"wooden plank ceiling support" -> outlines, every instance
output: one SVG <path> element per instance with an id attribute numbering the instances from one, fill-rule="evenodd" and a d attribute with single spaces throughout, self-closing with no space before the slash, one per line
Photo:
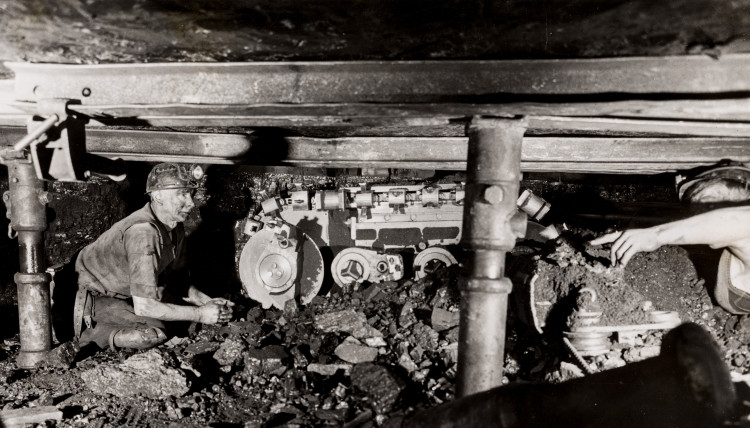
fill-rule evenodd
<path id="1" fill-rule="evenodd" d="M 90 118 L 90 126 L 219 127 L 277 127 L 281 128 L 308 127 L 400 127 L 441 129 L 466 122 L 474 115 L 501 117 L 510 117 L 515 108 L 518 114 L 529 114 L 529 130 L 551 132 L 607 133 L 621 135 L 664 135 L 750 137 L 750 99 L 703 102 L 693 105 L 687 102 L 670 101 L 663 109 L 643 109 L 644 105 L 628 102 L 632 110 L 626 111 L 604 103 L 576 107 L 567 103 L 561 110 L 574 116 L 559 116 L 541 115 L 537 113 L 557 111 L 557 105 L 525 105 L 498 105 L 451 104 L 445 105 L 338 105 L 334 106 L 312 105 L 284 106 L 146 106 L 132 107 L 70 106 L 70 110 Z M 14 111 L 25 110 L 29 115 L 20 117 L 25 120 L 36 110 L 36 104 L 27 102 L 13 104 Z M 0 125 L 23 125 L 16 113 L 4 121 L 0 114 Z M 709 108 L 706 115 L 716 118 L 724 114 L 723 121 L 697 120 L 702 108 Z M 593 115 L 611 113 L 634 117 L 583 117 L 587 107 Z M 671 120 L 635 118 L 638 114 L 658 116 L 660 112 Z M 687 117 L 681 118 L 681 112 Z"/>
<path id="2" fill-rule="evenodd" d="M 285 165 L 340 168 L 365 167 L 461 170 L 466 169 L 467 137 L 368 137 L 322 138 L 272 136 L 255 136 L 248 134 L 227 134 L 91 129 L 87 131 L 86 148 L 89 153 L 127 160 L 193 162 L 212 164 Z M 735 138 L 603 138 L 581 137 L 525 137 L 522 146 L 521 169 L 528 172 L 653 173 L 683 170 L 715 163 L 723 159 L 750 162 L 747 139 Z M 12 145 L 26 134 L 25 128 L 15 127 L 0 128 L 0 145 Z"/>
<path id="3" fill-rule="evenodd" d="M 661 94 L 670 95 L 739 93 L 750 91 L 750 54 L 727 54 L 716 60 L 706 56 L 638 57 L 598 59 L 471 61 L 340 62 L 180 63 L 81 65 L 6 63 L 15 75 L 15 100 L 33 101 L 54 98 L 79 100 L 84 105 L 162 104 L 395 103 L 426 103 L 502 101 L 510 96 L 621 94 Z"/>
<path id="4" fill-rule="evenodd" d="M 540 116 L 605 117 L 654 119 L 750 122 L 750 97 L 728 97 L 723 99 L 625 100 L 590 102 L 512 102 L 492 104 L 460 103 L 367 104 L 359 103 L 335 104 L 274 104 L 250 105 L 71 105 L 71 110 L 92 118 L 99 125 L 116 125 L 123 122 L 132 121 L 154 126 L 267 126 L 274 127 L 297 126 L 362 126 L 391 123 L 418 126 L 432 126 L 476 116 L 512 117 L 517 115 Z M 14 108 L 32 113 L 37 109 L 35 103 L 15 103 Z"/>

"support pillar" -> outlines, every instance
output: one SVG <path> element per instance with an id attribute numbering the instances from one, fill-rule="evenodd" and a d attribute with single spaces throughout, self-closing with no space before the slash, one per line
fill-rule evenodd
<path id="1" fill-rule="evenodd" d="M 50 311 L 50 276 L 46 271 L 46 264 L 44 246 L 44 232 L 47 228 L 46 207 L 47 197 L 43 181 L 38 178 L 33 164 L 28 159 L 16 159 L 6 162 L 9 174 L 9 191 L 4 197 L 10 216 L 12 228 L 18 233 L 19 255 L 19 271 L 14 278 L 17 285 L 20 339 L 21 348 L 17 360 L 17 365 L 22 368 L 32 368 L 45 358 L 51 347 L 52 341 Z"/>
<path id="2" fill-rule="evenodd" d="M 504 277 L 506 252 L 514 247 L 516 238 L 525 234 L 526 216 L 517 212 L 516 205 L 519 190 L 521 150 L 521 145 L 526 126 L 526 119 L 495 119 L 475 117 L 468 126 L 469 145 L 467 164 L 467 179 L 464 211 L 462 244 L 470 253 L 462 279 L 457 381 L 456 394 L 461 397 L 502 385 L 508 295 L 512 287 L 510 280 Z"/>

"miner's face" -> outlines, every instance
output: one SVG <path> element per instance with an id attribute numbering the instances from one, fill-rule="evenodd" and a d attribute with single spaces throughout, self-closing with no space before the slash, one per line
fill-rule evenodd
<path id="1" fill-rule="evenodd" d="M 168 217 L 166 222 L 184 222 L 187 218 L 190 212 L 195 206 L 193 199 L 193 189 L 166 189 L 162 190 L 159 190 L 163 214 Z"/>

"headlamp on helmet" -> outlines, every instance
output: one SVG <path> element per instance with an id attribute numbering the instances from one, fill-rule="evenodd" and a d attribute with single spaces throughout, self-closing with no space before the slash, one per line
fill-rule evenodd
<path id="1" fill-rule="evenodd" d="M 199 165 L 186 165 L 174 163 L 162 163 L 153 167 L 147 178 L 146 191 L 148 193 L 158 190 L 171 189 L 198 189 L 200 186 L 200 181 L 204 176 L 203 168 Z"/>

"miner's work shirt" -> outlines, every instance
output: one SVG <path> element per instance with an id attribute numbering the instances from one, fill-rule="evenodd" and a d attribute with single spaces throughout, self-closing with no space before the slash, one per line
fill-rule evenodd
<path id="1" fill-rule="evenodd" d="M 134 296 L 161 300 L 170 273 L 177 270 L 184 270 L 185 238 L 183 225 L 179 223 L 171 232 L 155 217 L 149 202 L 144 207 L 116 223 L 96 240 L 81 250 L 76 262 L 75 269 L 78 274 L 78 282 L 79 286 L 110 296 L 121 298 Z"/>

